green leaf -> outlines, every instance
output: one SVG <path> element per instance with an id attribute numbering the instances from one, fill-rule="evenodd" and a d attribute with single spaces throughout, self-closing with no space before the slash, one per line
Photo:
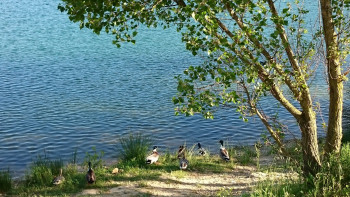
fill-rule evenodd
<path id="1" fill-rule="evenodd" d="M 289 8 L 284 8 L 282 11 L 283 14 L 286 14 L 289 10 Z"/>

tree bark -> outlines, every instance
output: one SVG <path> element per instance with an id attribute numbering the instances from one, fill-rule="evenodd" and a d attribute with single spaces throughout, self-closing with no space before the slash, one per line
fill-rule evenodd
<path id="1" fill-rule="evenodd" d="M 337 41 L 337 37 L 335 32 L 334 23 L 332 17 L 332 9 L 331 0 L 320 0 L 324 34 L 326 45 L 327 72 L 328 74 L 330 102 L 329 105 L 329 113 L 328 126 L 326 138 L 325 151 L 326 155 L 333 153 L 339 153 L 341 147 L 342 129 L 342 121 L 343 99 L 343 81 L 340 64 L 338 51 L 339 52 Z"/>
<path id="2" fill-rule="evenodd" d="M 298 121 L 302 134 L 302 138 L 303 164 L 303 172 L 305 176 L 310 175 L 310 174 L 314 176 L 319 171 L 321 164 L 318 147 L 317 138 L 317 130 L 316 117 L 314 112 L 311 108 L 311 105 L 310 108 L 304 111 L 302 116 Z"/>

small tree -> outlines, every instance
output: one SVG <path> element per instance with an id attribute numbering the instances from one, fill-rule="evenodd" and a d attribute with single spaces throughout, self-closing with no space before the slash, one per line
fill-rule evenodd
<path id="1" fill-rule="evenodd" d="M 120 47 L 121 42 L 135 42 L 134 38 L 137 34 L 137 27 L 143 24 L 149 27 L 161 26 L 167 28 L 175 26 L 182 35 L 182 39 L 186 44 L 186 48 L 195 55 L 201 52 L 208 54 L 207 59 L 201 66 L 191 67 L 184 71 L 184 76 L 178 76 L 178 95 L 172 100 L 177 107 L 177 112 L 189 115 L 200 113 L 206 118 L 213 118 L 212 110 L 221 105 L 229 106 L 238 110 L 245 120 L 247 114 L 254 114 L 258 116 L 280 148 L 283 154 L 287 155 L 281 136 L 281 129 L 273 123 L 274 119 L 264 113 L 263 106 L 258 105 L 260 99 L 264 96 L 270 95 L 294 117 L 301 130 L 304 167 L 303 171 L 307 174 L 315 174 L 321 165 L 317 140 L 317 130 L 315 105 L 309 87 L 311 82 L 310 78 L 323 58 L 329 86 L 329 116 L 325 149 L 325 153 L 339 152 L 342 134 L 342 116 L 343 82 L 347 73 L 342 71 L 342 67 L 349 52 L 349 41 L 350 33 L 349 10 L 350 0 L 319 0 L 320 16 L 315 15 L 314 25 L 308 28 L 305 19 L 308 12 L 300 1 L 287 2 L 278 0 L 196 0 L 192 1 L 176 0 L 63 0 L 63 4 L 59 5 L 59 9 L 68 13 L 70 20 L 80 23 L 80 28 L 88 28 L 99 34 L 102 30 L 115 36 L 113 43 Z"/>

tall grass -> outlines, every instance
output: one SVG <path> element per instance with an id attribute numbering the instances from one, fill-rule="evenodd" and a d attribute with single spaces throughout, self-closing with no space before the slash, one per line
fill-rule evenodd
<path id="1" fill-rule="evenodd" d="M 99 153 L 94 145 L 92 148 L 92 152 L 86 152 L 83 164 L 84 167 L 87 167 L 89 162 L 91 162 L 92 166 L 92 167 L 94 170 L 98 170 L 102 169 L 104 163 L 103 159 L 104 155 L 104 151 L 99 151 Z M 74 154 L 73 157 L 74 159 Z"/>
<path id="2" fill-rule="evenodd" d="M 150 137 L 143 135 L 140 133 L 135 133 L 137 134 L 130 133 L 128 136 L 120 138 L 120 142 L 122 147 L 121 156 L 123 165 L 124 164 L 131 167 L 140 167 L 145 166 L 145 160 L 149 152 L 150 151 L 148 151 L 152 144 L 152 141 Z"/>
<path id="3" fill-rule="evenodd" d="M 49 159 L 45 154 L 44 156 L 38 155 L 36 159 L 32 164 L 30 167 L 30 172 L 26 175 L 25 180 L 27 186 L 33 186 L 31 185 L 42 186 L 48 186 L 52 184 L 52 182 L 53 178 L 59 174 L 60 170 L 63 166 L 63 162 L 61 159 L 55 160 L 53 160 Z"/>
<path id="4" fill-rule="evenodd" d="M 4 193 L 10 191 L 12 188 L 12 179 L 9 169 L 6 171 L 0 171 L 0 193 Z"/>
<path id="5" fill-rule="evenodd" d="M 350 184 L 350 143 L 347 143 L 342 146 L 340 157 L 340 163 L 341 161 L 344 176 L 343 179 L 344 182 L 348 183 L 349 186 Z"/>
<path id="6" fill-rule="evenodd" d="M 15 188 L 14 186 L 11 191 L 6 193 L 15 196 L 67 196 L 70 194 L 76 193 L 82 190 L 86 185 L 85 172 L 79 172 L 77 164 L 77 151 L 75 151 L 72 156 L 72 158 L 66 166 L 63 165 L 63 161 L 60 159 L 52 159 L 47 157 L 45 153 L 43 155 L 39 155 L 34 159 L 25 175 L 24 179 L 18 181 Z M 62 169 L 65 180 L 61 185 L 55 186 L 52 184 L 53 178 L 60 174 L 60 169 Z"/>

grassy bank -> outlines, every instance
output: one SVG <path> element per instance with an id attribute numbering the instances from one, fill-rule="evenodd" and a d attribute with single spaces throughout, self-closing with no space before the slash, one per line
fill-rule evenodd
<path id="1" fill-rule="evenodd" d="M 121 160 L 106 167 L 103 159 L 104 153 L 94 148 L 86 154 L 82 162 L 78 163 L 76 151 L 69 162 L 65 162 L 60 159 L 50 159 L 46 154 L 38 156 L 30 166 L 22 180 L 18 181 L 11 180 L 10 171 L 0 172 L 0 193 L 16 196 L 68 196 L 101 194 L 114 196 L 118 195 L 129 196 L 165 196 L 169 195 L 190 196 L 348 196 L 350 192 L 349 184 L 350 176 L 350 148 L 348 144 L 344 145 L 340 155 L 331 157 L 316 177 L 302 177 L 300 167 L 287 161 L 279 159 L 272 149 L 260 146 L 230 147 L 228 149 L 232 158 L 230 162 L 225 162 L 218 156 L 217 151 L 211 153 L 208 149 L 206 156 L 200 156 L 195 145 L 186 147 L 186 157 L 190 162 L 189 167 L 186 171 L 180 170 L 176 152 L 161 151 L 159 161 L 155 164 L 145 165 L 145 157 L 149 154 L 152 143 L 150 138 L 137 134 L 120 139 L 122 145 Z M 85 176 L 88 169 L 87 164 L 90 160 L 92 167 L 96 174 L 97 180 L 95 184 L 87 184 Z M 61 168 L 65 179 L 62 184 L 56 186 L 52 184 L 53 178 L 59 174 Z M 297 145 L 290 148 L 298 150 Z"/>
<path id="2" fill-rule="evenodd" d="M 178 178 L 186 177 L 189 173 L 194 172 L 199 173 L 203 172 L 216 174 L 230 172 L 235 166 L 235 162 L 223 162 L 217 155 L 213 156 L 209 154 L 205 157 L 193 155 L 189 151 L 187 159 L 190 160 L 190 167 L 185 171 L 180 171 L 176 152 L 163 152 L 157 164 L 149 165 L 145 165 L 145 159 L 139 160 L 136 158 L 129 158 L 129 160 L 123 160 L 109 166 L 105 166 L 99 152 L 93 150 L 95 157 L 85 158 L 83 163 L 79 164 L 71 163 L 63 164 L 62 160 L 53 160 L 44 155 L 38 156 L 29 169 L 23 180 L 15 182 L 11 181 L 10 177 L 10 173 L 4 172 L 7 178 L 0 179 L 0 186 L 6 181 L 6 190 L 1 190 L 4 194 L 18 196 L 30 196 L 34 195 L 45 196 L 68 196 L 77 194 L 87 189 L 92 189 L 102 193 L 107 192 L 109 189 L 120 186 L 120 182 L 135 182 L 140 187 L 144 187 L 148 186 L 147 182 L 158 180 L 164 175 L 169 175 Z M 93 169 L 96 174 L 97 180 L 95 184 L 87 184 L 85 176 L 88 169 L 85 161 L 92 161 Z M 58 175 L 61 168 L 63 169 L 63 174 L 65 181 L 60 185 L 56 186 L 51 183 L 54 177 Z M 118 167 L 118 173 L 111 173 Z"/>

